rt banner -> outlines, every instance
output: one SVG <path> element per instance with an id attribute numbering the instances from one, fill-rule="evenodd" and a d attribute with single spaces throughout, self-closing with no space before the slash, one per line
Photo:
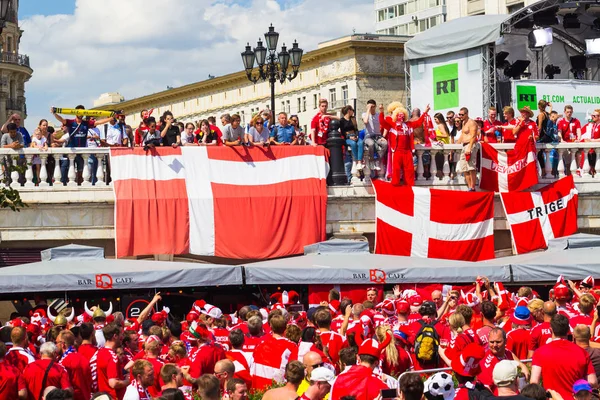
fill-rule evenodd
<path id="1" fill-rule="evenodd" d="M 552 103 L 552 109 L 562 115 L 565 105 L 569 105 L 573 106 L 574 112 L 574 116 L 582 122 L 582 126 L 588 120 L 591 113 L 594 109 L 600 108 L 600 83 L 590 81 L 568 80 L 521 80 L 512 82 L 512 104 L 516 110 L 528 105 L 533 110 L 537 110 L 537 103 L 542 99 Z"/>

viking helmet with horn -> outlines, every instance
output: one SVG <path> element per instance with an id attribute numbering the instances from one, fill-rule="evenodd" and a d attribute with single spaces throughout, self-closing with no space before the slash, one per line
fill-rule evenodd
<path id="1" fill-rule="evenodd" d="M 101 309 L 99 305 L 96 308 L 93 312 L 89 309 L 87 305 L 87 300 L 84 304 L 84 308 L 86 313 L 90 316 L 91 316 L 93 320 L 101 319 L 105 319 L 112 314 L 113 309 L 112 302 L 109 302 L 109 308 L 106 312 Z"/>
<path id="2" fill-rule="evenodd" d="M 67 317 L 59 313 L 57 316 L 52 315 L 51 309 L 48 305 L 47 309 L 47 313 L 48 317 L 52 322 L 55 326 L 65 326 L 73 320 L 75 316 L 75 312 L 73 307 L 71 307 L 71 314 Z"/>

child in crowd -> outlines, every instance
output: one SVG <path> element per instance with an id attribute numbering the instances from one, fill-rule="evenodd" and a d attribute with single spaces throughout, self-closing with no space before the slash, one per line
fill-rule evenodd
<path id="1" fill-rule="evenodd" d="M 32 142 L 30 146 L 32 148 L 37 148 L 45 152 L 48 149 L 46 137 L 42 133 L 41 129 L 37 128 L 34 133 L 34 137 L 32 138 Z M 39 179 L 41 168 L 41 160 L 39 156 L 35 155 L 32 160 L 34 175 L 34 181 L 36 186 L 39 186 L 40 179 Z"/>

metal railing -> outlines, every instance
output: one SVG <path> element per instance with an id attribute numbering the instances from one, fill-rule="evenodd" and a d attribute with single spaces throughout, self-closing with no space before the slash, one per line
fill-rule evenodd
<path id="1" fill-rule="evenodd" d="M 398 383 L 404 375 L 413 374 L 433 374 L 439 372 L 452 372 L 452 368 L 450 367 L 445 367 L 443 368 L 438 368 L 422 370 L 405 371 L 404 373 L 400 374 L 398 378 Z M 532 361 L 532 359 L 527 359 L 523 360 L 519 360 L 523 363 L 527 363 Z"/>
<path id="2" fill-rule="evenodd" d="M 6 156 L 20 160 L 22 164 L 26 161 L 28 167 L 26 173 L 20 177 L 16 171 L 12 171 L 10 186 L 33 188 L 37 185 L 41 188 L 56 187 L 61 180 L 67 182 L 67 187 L 92 187 L 90 179 L 94 172 L 88 170 L 88 161 L 92 155 L 101 161 L 109 152 L 109 148 L 50 148 L 46 151 L 29 148 L 20 150 L 0 149 L 0 160 L 4 160 Z M 584 142 L 582 143 L 537 144 L 538 156 L 535 163 L 538 163 L 539 183 L 549 183 L 568 175 L 572 175 L 576 183 L 600 183 L 600 175 L 594 172 L 600 170 L 600 142 Z M 466 185 L 464 178 L 458 174 L 451 174 L 450 164 L 457 161 L 463 146 L 458 144 L 444 145 L 435 145 L 428 147 L 416 145 L 417 166 L 414 183 L 419 186 L 454 187 Z M 52 168 L 52 163 L 48 164 L 48 160 L 54 159 L 58 166 L 58 159 L 73 161 L 77 156 L 81 156 L 85 162 L 78 181 L 74 163 L 70 162 L 67 176 L 62 176 L 60 168 Z M 33 159 L 41 162 L 40 182 L 34 182 L 32 164 Z M 100 183 L 95 183 L 96 187 L 103 185 L 105 174 L 100 162 L 96 175 Z M 495 144 L 494 147 L 502 151 L 514 148 L 514 144 Z M 540 167 L 539 158 L 544 161 L 544 169 Z M 425 167 L 429 161 L 429 174 Z M 384 167 L 378 172 L 384 175 Z M 579 163 L 583 157 L 582 169 Z M 594 165 L 590 165 L 590 160 L 594 161 Z"/>
<path id="3" fill-rule="evenodd" d="M 0 52 L 0 60 L 1 62 L 14 64 L 27 67 L 30 68 L 30 62 L 29 57 L 28 55 L 15 53 L 2 52 L 1 54 Z"/>

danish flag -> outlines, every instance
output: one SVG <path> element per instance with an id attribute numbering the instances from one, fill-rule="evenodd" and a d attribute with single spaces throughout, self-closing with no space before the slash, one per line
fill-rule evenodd
<path id="1" fill-rule="evenodd" d="M 517 142 L 513 150 L 503 151 L 499 151 L 487 143 L 482 143 L 481 160 L 481 171 L 480 188 L 484 190 L 499 192 L 508 192 L 524 190 L 538 183 L 537 160 L 536 162 L 535 147 L 532 141 L 528 141 L 522 140 Z"/>
<path id="2" fill-rule="evenodd" d="M 575 187 L 572 174 L 554 183 L 543 188 L 538 192 L 519 192 L 501 193 L 501 198 L 510 228 L 517 255 L 548 247 L 548 240 L 573 234 L 577 232 L 577 217 L 578 193 Z"/>
<path id="3" fill-rule="evenodd" d="M 404 186 L 397 187 L 385 182 L 374 181 L 373 185 L 376 193 L 376 234 L 375 253 L 382 254 L 474 261 L 494 258 L 493 218 L 494 214 L 493 202 L 494 194 L 490 192 L 468 192 Z"/>
<path id="4" fill-rule="evenodd" d="M 116 244 L 117 257 L 156 254 L 191 254 L 243 259 L 265 259 L 302 253 L 305 245 L 325 240 L 327 196 L 326 181 L 328 166 L 324 148 L 308 146 L 247 147 L 185 146 L 176 148 L 162 147 L 145 151 L 141 148 L 111 148 L 112 176 L 116 195 L 115 208 Z"/>

